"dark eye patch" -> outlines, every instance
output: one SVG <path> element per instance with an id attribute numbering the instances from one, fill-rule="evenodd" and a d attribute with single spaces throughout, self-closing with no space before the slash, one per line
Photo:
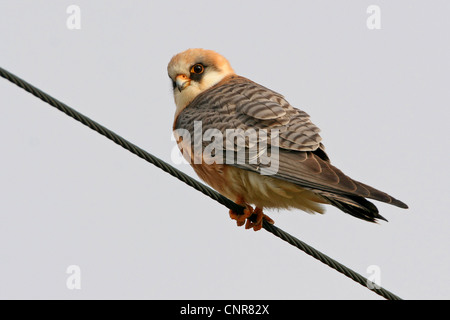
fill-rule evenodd
<path id="1" fill-rule="evenodd" d="M 194 81 L 198 81 L 197 82 L 201 80 L 203 76 L 203 72 L 202 74 L 198 74 L 192 73 L 190 75 L 190 79 Z"/>
<path id="2" fill-rule="evenodd" d="M 190 79 L 194 81 L 200 81 L 203 76 L 206 66 L 200 63 L 196 63 L 191 67 L 190 74 Z"/>

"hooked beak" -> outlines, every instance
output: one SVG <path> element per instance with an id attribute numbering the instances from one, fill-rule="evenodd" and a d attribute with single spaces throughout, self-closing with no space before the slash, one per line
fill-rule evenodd
<path id="1" fill-rule="evenodd" d="M 175 79 L 176 85 L 178 89 L 180 92 L 184 89 L 190 85 L 190 80 L 186 75 L 182 74 L 178 75 L 177 75 Z"/>

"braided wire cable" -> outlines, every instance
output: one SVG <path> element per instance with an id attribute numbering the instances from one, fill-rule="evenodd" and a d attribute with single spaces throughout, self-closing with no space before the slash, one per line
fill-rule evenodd
<path id="1" fill-rule="evenodd" d="M 109 139 L 129 151 L 173 176 L 193 188 L 239 214 L 243 213 L 244 208 L 205 185 L 187 175 L 169 164 L 132 143 L 93 120 L 82 114 L 8 71 L 0 67 L 0 76 L 6 79 L 40 99 Z M 366 278 L 340 263 L 293 236 L 264 220 L 262 228 L 325 264 L 372 291 L 388 300 L 402 300 L 398 296 L 372 282 Z"/>

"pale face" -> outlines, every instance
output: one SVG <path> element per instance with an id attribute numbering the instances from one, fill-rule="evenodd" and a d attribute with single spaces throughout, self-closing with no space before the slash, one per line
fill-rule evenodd
<path id="1" fill-rule="evenodd" d="M 228 75 L 235 74 L 229 63 L 224 57 L 213 51 L 201 49 L 189 49 L 174 56 L 171 60 L 168 66 L 168 73 L 173 85 L 173 91 L 176 107 L 176 115 L 194 99 L 199 94 L 215 85 Z"/>

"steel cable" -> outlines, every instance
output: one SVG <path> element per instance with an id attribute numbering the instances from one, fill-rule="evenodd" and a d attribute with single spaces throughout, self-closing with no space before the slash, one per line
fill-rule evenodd
<path id="1" fill-rule="evenodd" d="M 162 160 L 158 158 L 123 138 L 117 134 L 77 111 L 8 71 L 0 67 L 0 76 L 6 79 L 71 117 L 111 140 L 134 154 L 159 168 L 228 208 L 239 214 L 243 213 L 244 208 L 205 185 L 194 179 Z M 372 291 L 388 300 L 402 300 L 398 296 L 372 282 L 366 278 L 340 263 L 293 236 L 264 220 L 263 228 L 269 232 L 325 264 Z"/>

